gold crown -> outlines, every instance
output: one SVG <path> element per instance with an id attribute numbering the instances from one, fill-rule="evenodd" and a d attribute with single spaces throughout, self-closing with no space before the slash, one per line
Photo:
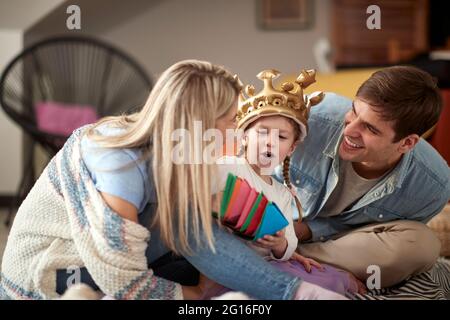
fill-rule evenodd
<path id="1" fill-rule="evenodd" d="M 315 78 L 316 70 L 302 70 L 300 74 L 295 81 L 297 88 L 293 82 L 286 82 L 281 85 L 281 90 L 278 90 L 273 87 L 273 80 L 277 78 L 280 74 L 278 70 L 269 69 L 260 72 L 256 77 L 264 82 L 264 88 L 255 96 L 255 89 L 252 85 L 247 85 L 239 98 L 239 106 L 237 115 L 238 129 L 245 129 L 249 124 L 263 116 L 279 115 L 288 117 L 294 120 L 298 123 L 301 130 L 301 135 L 300 140 L 303 140 L 307 133 L 307 122 L 309 115 L 310 108 L 323 100 L 324 96 L 323 92 L 316 92 L 310 95 L 309 97 L 303 94 L 303 90 L 316 81 Z"/>

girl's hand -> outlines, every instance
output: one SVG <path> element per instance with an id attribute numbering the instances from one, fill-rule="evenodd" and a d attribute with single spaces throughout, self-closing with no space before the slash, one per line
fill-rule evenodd
<path id="1" fill-rule="evenodd" d="M 278 231 L 275 235 L 266 235 L 262 238 L 258 239 L 255 243 L 257 246 L 271 250 L 273 255 L 278 259 L 282 257 L 283 257 L 288 245 L 287 240 L 285 237 L 285 230 L 280 230 L 282 231 Z"/>
<path id="2" fill-rule="evenodd" d="M 312 259 L 308 258 L 305 257 L 296 252 L 295 251 L 291 258 L 291 260 L 295 260 L 302 264 L 305 269 L 308 273 L 310 273 L 312 269 L 312 266 L 316 267 L 318 269 L 323 272 L 324 270 L 324 268 L 319 263 Z"/>

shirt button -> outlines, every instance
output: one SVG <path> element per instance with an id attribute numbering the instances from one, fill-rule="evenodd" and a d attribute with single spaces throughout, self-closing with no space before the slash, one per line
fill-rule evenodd
<path id="1" fill-rule="evenodd" d="M 300 180 L 296 180 L 295 183 L 298 184 L 300 183 Z"/>
<path id="2" fill-rule="evenodd" d="M 320 238 L 320 241 L 324 241 L 325 239 L 322 235 Z"/>
<path id="3" fill-rule="evenodd" d="M 379 214 L 378 217 L 380 219 L 384 218 L 383 217 L 383 214 Z"/>

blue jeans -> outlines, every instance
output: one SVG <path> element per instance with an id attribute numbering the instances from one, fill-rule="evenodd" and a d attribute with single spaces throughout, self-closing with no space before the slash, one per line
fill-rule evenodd
<path id="1" fill-rule="evenodd" d="M 232 290 L 244 292 L 253 298 L 260 299 L 279 300 L 292 299 L 301 282 L 301 279 L 279 270 L 274 267 L 239 239 L 214 223 L 213 230 L 215 241 L 215 253 L 205 244 L 199 246 L 193 238 L 188 240 L 194 254 L 184 256 L 188 261 L 203 274 L 214 281 Z M 163 245 L 158 228 L 149 228 L 151 233 L 151 238 L 146 253 L 148 262 L 150 263 L 170 251 Z M 140 214 L 139 221 L 143 226 L 149 226 L 155 208 L 150 204 L 143 213 Z"/>
<path id="2" fill-rule="evenodd" d="M 200 245 L 192 238 L 188 241 L 194 253 L 183 257 L 190 263 L 185 263 L 179 259 L 167 259 L 170 250 L 165 247 L 161 239 L 159 229 L 149 225 L 156 208 L 156 204 L 149 204 L 144 212 L 139 215 L 139 223 L 149 228 L 151 236 L 146 252 L 147 261 L 150 267 L 155 266 L 155 274 L 173 281 L 183 278 L 190 282 L 196 271 L 192 266 L 212 280 L 232 290 L 244 292 L 253 298 L 260 299 L 279 300 L 292 299 L 300 284 L 301 279 L 277 269 L 269 263 L 235 236 L 225 230 L 214 223 L 213 230 L 215 241 L 215 253 L 205 244 Z M 61 294 L 67 289 L 66 285 L 68 275 L 66 270 L 57 270 L 57 292 Z M 81 274 L 81 281 L 95 289 L 99 290 L 89 273 L 87 269 L 83 268 Z M 163 276 L 171 272 L 172 269 L 178 275 Z M 182 273 L 190 273 L 185 275 Z"/>

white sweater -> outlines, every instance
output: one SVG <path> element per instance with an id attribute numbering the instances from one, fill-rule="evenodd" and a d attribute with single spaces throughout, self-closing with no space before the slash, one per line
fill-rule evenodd
<path id="1" fill-rule="evenodd" d="M 269 201 L 276 203 L 289 223 L 285 230 L 285 235 L 288 245 L 284 255 L 279 260 L 274 257 L 269 249 L 264 249 L 253 245 L 251 241 L 245 241 L 266 258 L 284 261 L 290 259 L 297 247 L 298 242 L 293 225 L 293 206 L 295 203 L 292 195 L 284 185 L 272 178 L 272 184 L 268 184 L 256 173 L 245 159 L 233 156 L 225 156 L 218 159 L 218 174 L 213 184 L 212 194 L 224 191 L 228 174 L 231 173 L 244 179 L 258 192 L 263 192 Z"/>

